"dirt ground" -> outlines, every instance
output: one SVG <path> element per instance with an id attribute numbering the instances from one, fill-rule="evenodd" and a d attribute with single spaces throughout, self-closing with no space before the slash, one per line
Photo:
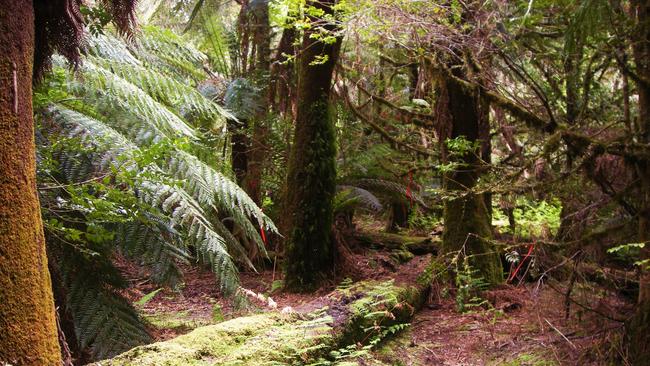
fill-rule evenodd
<path id="1" fill-rule="evenodd" d="M 629 311 L 629 303 L 620 299 L 614 294 L 593 295 L 592 289 L 580 289 L 573 297 L 584 305 L 592 306 L 604 315 L 597 314 L 573 304 L 570 308 L 570 317 L 565 319 L 565 296 L 546 285 L 534 283 L 519 287 L 505 286 L 485 295 L 494 302 L 494 308 L 477 310 L 464 313 L 457 312 L 454 299 L 448 298 L 436 304 L 430 304 L 416 314 L 411 323 L 410 329 L 394 339 L 389 340 L 371 355 L 376 359 L 391 365 L 443 365 L 447 366 L 494 365 L 526 365 L 533 366 L 556 365 L 608 365 L 608 360 L 620 358 L 620 340 L 623 323 L 602 316 L 614 317 L 618 314 Z M 555 288 L 561 288 L 562 284 L 555 284 Z M 619 366 L 625 363 L 613 362 Z"/>
<path id="2" fill-rule="evenodd" d="M 458 311 L 454 288 L 437 287 L 428 304 L 416 314 L 407 330 L 383 342 L 371 353 L 357 362 L 370 365 L 376 360 L 389 365 L 507 365 L 528 365 L 533 366 L 556 365 L 590 365 L 625 364 L 606 360 L 624 359 L 620 347 L 624 315 L 630 313 L 631 303 L 615 293 L 578 281 L 573 291 L 567 319 L 566 284 L 549 279 L 518 285 L 505 285 L 487 292 L 481 297 L 490 302 L 462 313 Z M 162 289 L 139 309 L 144 318 L 151 324 L 151 332 L 157 340 L 164 340 L 189 332 L 194 328 L 253 313 L 271 310 L 267 306 L 251 301 L 244 305 L 221 296 L 213 274 L 209 270 L 191 266 L 182 266 L 185 282 L 180 291 Z M 279 309 L 289 306 L 295 309 L 301 309 L 328 293 L 345 279 L 338 277 L 314 293 L 294 294 L 284 292 L 280 289 L 281 271 L 265 270 L 259 273 L 241 272 L 242 287 L 271 297 Z M 390 253 L 376 251 L 352 254 L 362 278 L 380 279 L 395 278 L 397 282 L 413 282 L 430 261 L 430 256 L 417 256 L 402 265 L 391 262 Z M 120 266 L 132 285 L 125 295 L 134 302 L 158 288 L 138 274 L 137 267 L 121 261 Z"/>
<path id="3" fill-rule="evenodd" d="M 139 272 L 139 267 L 127 262 L 123 259 L 119 259 L 117 264 L 132 286 L 123 294 L 134 303 L 155 291 L 159 290 L 152 298 L 139 308 L 142 315 L 151 325 L 150 330 L 156 341 L 166 340 L 188 332 L 197 327 L 216 323 L 237 317 L 273 309 L 253 299 L 243 303 L 235 299 L 223 297 L 220 292 L 214 274 L 207 269 L 188 265 L 180 265 L 184 283 L 179 290 L 174 291 L 168 288 L 159 288 Z M 282 272 L 268 269 L 258 272 L 240 272 L 241 287 L 272 298 L 278 310 L 287 307 L 304 310 L 311 304 L 319 303 L 315 300 L 327 294 L 343 281 L 351 281 L 343 275 L 333 279 L 315 292 L 307 293 L 289 293 L 281 290 Z M 389 253 L 378 251 L 369 251 L 362 253 L 352 254 L 360 280 L 375 279 L 394 279 L 396 283 L 414 283 L 416 278 L 425 268 L 430 261 L 430 256 L 418 256 L 401 265 L 392 260 Z"/>

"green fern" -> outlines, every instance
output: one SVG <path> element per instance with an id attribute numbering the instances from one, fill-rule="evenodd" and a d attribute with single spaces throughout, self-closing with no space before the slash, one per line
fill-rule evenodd
<path id="1" fill-rule="evenodd" d="M 235 118 L 190 85 L 196 85 L 207 76 L 203 69 L 206 57 L 173 34 L 148 27 L 134 44 L 126 44 L 111 35 L 96 35 L 89 40 L 85 59 L 75 76 L 58 67 L 44 85 L 50 88 L 36 91 L 35 99 L 39 125 L 37 131 L 40 194 L 48 239 L 48 248 L 61 271 L 62 285 L 66 288 L 64 302 L 73 319 L 80 350 L 88 349 L 99 360 L 150 340 L 134 309 L 118 293 L 126 285 L 111 261 L 116 251 L 147 268 L 156 283 L 174 286 L 182 278 L 177 263 L 194 259 L 211 266 L 224 294 L 233 294 L 239 285 L 236 262 L 253 267 L 247 255 L 254 244 L 259 252 L 266 253 L 258 229 L 278 232 L 273 223 L 239 186 L 230 180 L 227 165 L 220 166 L 213 147 L 226 143 L 223 133 L 226 120 Z M 230 231 L 221 220 L 231 220 L 237 231 Z"/>

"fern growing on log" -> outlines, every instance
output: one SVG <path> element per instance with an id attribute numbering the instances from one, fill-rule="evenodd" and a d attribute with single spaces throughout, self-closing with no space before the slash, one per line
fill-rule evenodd
<path id="1" fill-rule="evenodd" d="M 153 282 L 172 285 L 180 281 L 179 261 L 187 262 L 193 258 L 212 267 L 223 293 L 232 295 L 239 286 L 237 263 L 253 266 L 246 254 L 255 246 L 257 251 L 266 253 L 258 228 L 278 232 L 273 223 L 229 177 L 231 172 L 215 153 L 215 147 L 225 142 L 226 119 L 234 119 L 231 114 L 192 87 L 207 77 L 203 69 L 206 57 L 169 32 L 147 27 L 134 44 L 127 44 L 108 34 L 94 35 L 89 39 L 86 56 L 75 75 L 58 66 L 34 96 L 38 120 L 37 134 L 39 167 L 39 188 L 55 282 L 59 282 L 58 302 L 72 318 L 79 353 L 89 351 L 95 359 L 107 358 L 150 339 L 136 311 L 118 293 L 126 285 L 111 260 L 117 252 L 147 268 Z M 238 230 L 238 237 L 221 220 L 230 220 Z"/>

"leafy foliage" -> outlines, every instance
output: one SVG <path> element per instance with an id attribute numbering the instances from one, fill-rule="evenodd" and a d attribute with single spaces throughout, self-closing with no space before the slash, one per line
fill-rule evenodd
<path id="1" fill-rule="evenodd" d="M 108 34 L 98 34 L 90 39 L 86 57 L 76 76 L 59 67 L 36 92 L 34 99 L 38 117 L 39 187 L 48 240 L 49 253 L 58 270 L 65 295 L 61 299 L 72 316 L 79 350 L 89 349 L 96 359 L 106 358 L 150 340 L 135 310 L 118 293 L 125 285 L 112 261 L 116 251 L 150 269 L 151 279 L 159 284 L 176 285 L 182 278 L 176 263 L 194 258 L 212 268 L 224 293 L 233 294 L 238 287 L 237 261 L 251 266 L 246 245 L 255 245 L 260 252 L 266 253 L 258 227 L 276 233 L 275 225 L 228 176 L 228 169 L 213 152 L 215 146 L 222 142 L 226 119 L 234 118 L 230 113 L 198 92 L 191 85 L 205 75 L 202 69 L 205 56 L 185 44 L 171 32 L 147 28 L 138 41 L 141 47 L 133 47 Z M 221 221 L 228 219 L 242 234 L 238 237 Z"/>

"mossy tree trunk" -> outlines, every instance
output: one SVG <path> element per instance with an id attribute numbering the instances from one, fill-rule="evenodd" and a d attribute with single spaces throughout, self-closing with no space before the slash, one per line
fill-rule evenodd
<path id="1" fill-rule="evenodd" d="M 270 49 L 271 33 L 269 19 L 269 1 L 258 1 L 249 3 L 248 18 L 248 23 L 251 30 L 254 54 L 254 67 L 250 70 L 253 75 L 255 84 L 259 89 L 261 105 L 251 120 L 252 130 L 250 145 L 248 152 L 246 175 L 244 182 L 244 187 L 246 191 L 256 204 L 260 205 L 262 196 L 261 191 L 262 177 L 265 159 L 267 154 L 266 138 L 268 134 L 268 128 L 266 124 L 269 116 L 270 104 L 269 92 L 270 88 Z"/>
<path id="2" fill-rule="evenodd" d="M 312 289 L 333 270 L 335 251 L 331 236 L 333 213 L 332 203 L 335 192 L 336 171 L 335 166 L 335 136 L 329 102 L 330 90 L 333 73 L 340 49 L 341 39 L 337 37 L 335 43 L 326 43 L 317 38 L 312 38 L 312 33 L 317 34 L 318 30 L 310 29 L 305 32 L 298 64 L 297 109 L 294 140 L 288 168 L 286 214 L 288 221 L 288 240 L 286 248 L 285 285 L 289 290 L 298 291 Z M 327 14 L 333 14 L 334 0 L 309 1 L 308 5 L 322 10 Z M 331 32 L 337 30 L 333 24 L 324 25 Z"/>
<path id="3" fill-rule="evenodd" d="M 444 155 L 446 161 L 454 161 L 460 165 L 457 169 L 443 175 L 443 187 L 454 197 L 445 201 L 443 217 L 444 221 L 443 242 L 441 248 L 442 255 L 460 251 L 470 257 L 470 263 L 488 284 L 497 284 L 503 281 L 503 271 L 499 255 L 489 241 L 491 237 L 491 225 L 489 212 L 484 195 L 472 192 L 481 174 L 481 148 L 476 146 L 464 154 L 449 154 L 447 150 Z M 467 141 L 480 144 L 480 138 L 488 123 L 488 105 L 474 92 L 463 88 L 457 83 L 448 83 L 443 76 L 439 81 L 437 89 L 436 112 L 439 118 L 440 133 L 441 139 L 464 137 Z M 462 71 L 456 69 L 457 77 L 463 77 Z"/>
<path id="4" fill-rule="evenodd" d="M 639 287 L 639 296 L 635 315 L 627 325 L 627 336 L 630 359 L 633 365 L 648 365 L 650 361 L 650 272 L 647 266 L 641 269 Z M 634 40 L 633 50 L 637 74 L 646 80 L 650 80 L 650 0 L 633 0 L 632 13 L 637 16 L 638 31 Z M 637 162 L 635 167 L 641 186 L 641 194 L 639 198 L 641 203 L 638 216 L 638 241 L 646 243 L 646 247 L 642 250 L 642 259 L 650 259 L 650 162 L 646 160 Z M 650 87 L 644 83 L 637 83 L 639 109 L 637 137 L 641 142 L 650 143 Z"/>
<path id="5" fill-rule="evenodd" d="M 40 207 L 36 189 L 34 129 L 32 106 L 32 73 L 34 46 L 34 8 L 31 0 L 0 0 L 0 7 L 0 320 L 0 364 L 49 366 L 62 364 L 58 342 L 50 275 L 48 269 Z"/>

